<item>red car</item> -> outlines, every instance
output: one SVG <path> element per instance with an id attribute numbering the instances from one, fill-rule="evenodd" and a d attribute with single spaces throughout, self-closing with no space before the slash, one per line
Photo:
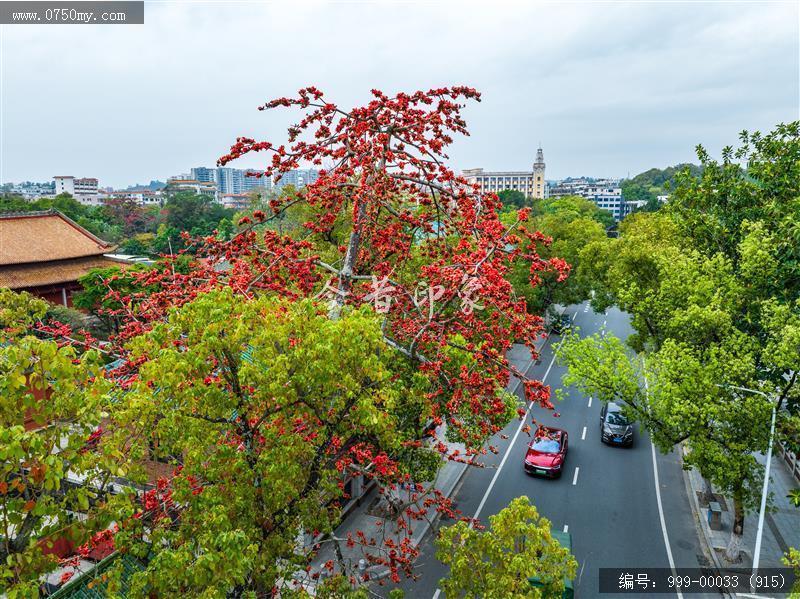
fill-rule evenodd
<path id="1" fill-rule="evenodd" d="M 554 478 L 560 477 L 568 449 L 568 435 L 566 431 L 557 428 L 540 426 L 537 430 L 527 450 L 524 466 L 526 473 Z"/>

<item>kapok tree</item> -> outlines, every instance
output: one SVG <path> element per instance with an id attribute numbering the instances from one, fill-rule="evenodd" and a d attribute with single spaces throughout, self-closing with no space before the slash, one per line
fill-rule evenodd
<path id="1" fill-rule="evenodd" d="M 293 301 L 311 299 L 323 305 L 332 322 L 361 307 L 377 312 L 383 343 L 394 352 L 393 375 L 421 393 L 403 399 L 393 423 L 397 437 L 408 442 L 400 448 L 383 448 L 373 435 L 365 435 L 361 443 L 342 446 L 347 454 L 337 461 L 342 473 L 368 471 L 383 490 L 397 483 L 396 472 L 415 481 L 429 480 L 429 469 L 420 475 L 420 452 L 410 451 L 431 427 L 445 423 L 449 438 L 467 444 L 466 458 L 438 439 L 433 447 L 449 459 L 463 460 L 483 450 L 483 443 L 506 424 L 519 407 L 517 398 L 503 392 L 511 376 L 523 378 L 526 397 L 550 409 L 549 388 L 515 370 L 504 355 L 514 341 L 524 342 L 535 355 L 534 341 L 542 335 L 542 318 L 527 313 L 524 300 L 516 297 L 507 276 L 514 260 L 528 260 L 532 286 L 538 283 L 541 272 L 554 272 L 562 280 L 570 268 L 560 258 L 540 259 L 536 248 L 550 240 L 520 227 L 530 211 L 521 209 L 511 226 L 504 226 L 496 212 L 499 202 L 495 194 L 484 194 L 445 165 L 445 150 L 455 134 L 467 134 L 459 101 L 479 98 L 477 91 L 463 86 L 388 96 L 374 89 L 368 105 L 346 110 L 324 100 L 322 92 L 312 87 L 301 90 L 296 97 L 274 100 L 262 108 L 294 107 L 304 112 L 301 120 L 289 130 L 288 146 L 242 137 L 218 163 L 222 165 L 255 151 L 271 154 L 262 176 L 280 176 L 306 162 L 323 168 L 317 181 L 294 194 L 272 200 L 269 211 L 257 211 L 239 223 L 240 232 L 227 242 L 211 236 L 194 242 L 197 259 L 187 272 L 166 266 L 133 275 L 141 286 L 159 290 L 125 295 L 111 289 L 108 299 L 121 304 L 115 311 L 127 321 L 116 339 L 120 353 L 128 352 L 122 343 L 150 330 L 174 308 L 181 308 L 219 287 L 229 288 L 242 303 L 268 295 Z M 396 510 L 408 519 L 421 519 L 434 510 L 450 510 L 443 498 L 424 499 L 420 492 Z M 285 233 L 276 226 L 285 216 L 299 213 L 310 215 L 298 232 Z M 128 371 L 149 368 L 147 354 L 129 354 Z M 226 392 L 236 391 L 233 382 L 222 380 Z M 152 393 L 153 402 L 163 402 L 164 394 Z M 315 422 L 304 417 L 303 426 L 315 427 Z M 399 559 L 389 565 L 397 572 Z M 358 431 L 364 424 L 349 422 Z"/>
<path id="2" fill-rule="evenodd" d="M 344 305 L 370 305 L 381 314 L 385 342 L 404 355 L 430 383 L 429 403 L 419 423 L 447 421 L 453 435 L 474 449 L 504 425 L 508 407 L 500 393 L 512 375 L 522 377 L 503 355 L 515 340 L 526 344 L 535 353 L 534 343 L 542 332 L 542 318 L 527 313 L 524 300 L 517 298 L 507 277 L 512 261 L 521 257 L 529 262 L 531 283 L 536 286 L 543 271 L 556 271 L 560 280 L 567 277 L 569 265 L 557 257 L 541 260 L 536 247 L 550 242 L 545 236 L 520 227 L 530 211 L 521 209 L 514 224 L 503 226 L 496 211 L 500 205 L 496 194 L 484 194 L 445 165 L 445 151 L 455 133 L 468 135 L 459 99 L 480 100 L 479 92 L 463 86 L 389 96 L 375 89 L 368 105 L 347 110 L 325 100 L 321 91 L 311 87 L 300 90 L 296 97 L 273 100 L 261 108 L 295 107 L 305 114 L 289 131 L 289 146 L 240 136 L 220 165 L 257 151 L 272 155 L 262 175 L 279 177 L 304 162 L 324 167 L 317 181 L 295 194 L 271 201 L 271 215 L 258 211 L 238 223 L 244 228 L 230 241 L 222 242 L 212 236 L 201 240 L 198 254 L 202 259 L 185 275 L 166 267 L 141 276 L 150 284 L 158 282 L 162 291 L 123 298 L 131 318 L 122 338 L 137 334 L 164 315 L 164 309 L 191 301 L 201 292 L 224 284 L 246 298 L 265 291 L 293 299 L 309 297 L 330 302 L 329 316 L 336 319 Z M 303 224 L 305 235 L 282 235 L 269 225 L 302 203 L 313 216 Z M 547 388 L 526 378 L 524 387 L 527 398 L 549 407 Z M 341 244 L 334 236 L 334 230 L 345 231 Z"/>

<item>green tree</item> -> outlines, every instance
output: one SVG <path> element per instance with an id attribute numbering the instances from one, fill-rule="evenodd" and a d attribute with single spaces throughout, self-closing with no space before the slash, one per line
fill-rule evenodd
<path id="1" fill-rule="evenodd" d="M 78 279 L 83 289 L 80 293 L 76 294 L 73 300 L 75 307 L 89 312 L 99 319 L 108 331 L 118 332 L 123 317 L 114 313 L 124 307 L 120 298 L 128 297 L 132 294 L 139 294 L 152 292 L 157 286 L 144 286 L 135 281 L 135 274 L 147 270 L 150 266 L 139 264 L 123 267 L 117 266 L 93 269 Z"/>
<path id="2" fill-rule="evenodd" d="M 535 210 L 537 214 L 525 225 L 529 230 L 541 232 L 553 240 L 549 246 L 541 245 L 539 255 L 544 259 L 559 257 L 571 265 L 570 276 L 564 281 L 559 281 L 556 273 L 544 273 L 540 275 L 540 282 L 536 287 L 530 284 L 531 263 L 525 259 L 515 263 L 509 278 L 518 296 L 525 298 L 528 311 L 535 314 L 543 314 L 554 304 L 568 305 L 589 299 L 593 280 L 585 275 L 581 259 L 581 251 L 584 246 L 591 243 L 603 244 L 607 239 L 603 213 L 589 200 L 574 196 L 563 198 L 546 199 L 538 203 Z"/>
<path id="3" fill-rule="evenodd" d="M 125 451 L 137 461 L 148 457 L 157 446 L 156 458 L 174 461 L 182 470 L 171 482 L 171 501 L 181 505 L 179 518 L 159 518 L 151 511 L 136 519 L 119 518 L 124 523 L 117 537 L 119 545 L 138 555 L 151 555 L 146 571 L 136 576 L 135 587 L 164 596 L 225 596 L 227 592 L 265 594 L 306 564 L 308 557 L 296 541 L 303 531 L 330 534 L 339 522 L 345 476 L 368 468 L 381 470 L 381 453 L 343 461 L 364 439 L 394 457 L 407 452 L 397 419 L 421 392 L 407 387 L 391 370 L 398 357 L 384 343 L 378 321 L 370 308 L 346 312 L 336 321 L 308 300 L 292 303 L 264 297 L 244 302 L 228 289 L 203 295 L 170 315 L 169 320 L 131 343 L 132 358 L 140 363 L 139 379 L 117 411 L 136 440 L 125 437 Z"/>
<path id="4" fill-rule="evenodd" d="M 211 234 L 221 220 L 231 217 L 234 212 L 213 201 L 209 196 L 194 193 L 190 191 L 181 191 L 170 194 L 165 204 L 166 220 L 167 226 L 180 232 L 188 232 L 194 236 Z M 180 242 L 180 238 L 173 239 L 173 243 Z"/>
<path id="5" fill-rule="evenodd" d="M 503 209 L 518 209 L 526 206 L 530 206 L 532 202 L 525 197 L 524 193 L 518 190 L 507 190 L 498 191 L 498 196 L 503 204 Z"/>
<path id="6" fill-rule="evenodd" d="M 61 537 L 81 543 L 91 531 L 104 528 L 111 517 L 94 511 L 87 519 L 75 517 L 80 513 L 87 513 L 91 506 L 112 501 L 107 494 L 112 475 L 125 475 L 124 455 L 99 442 L 88 450 L 87 441 L 100 423 L 108 387 L 98 352 L 90 351 L 77 355 L 73 347 L 59 347 L 54 341 L 44 341 L 23 333 L 28 326 L 45 315 L 44 302 L 0 288 L 0 313 L 6 326 L 0 334 L 0 528 L 0 584 L 9 598 L 37 596 L 41 577 L 54 569 L 57 560 L 43 551 Z M 91 481 L 87 484 L 74 484 L 79 480 Z"/>
<path id="7" fill-rule="evenodd" d="M 462 521 L 441 530 L 436 541 L 437 558 L 451 568 L 448 577 L 440 581 L 440 587 L 448 599 L 459 597 L 472 598 L 495 597 L 513 598 L 518 597 L 560 597 L 564 589 L 564 580 L 574 578 L 577 568 L 576 559 L 551 535 L 550 522 L 539 514 L 526 496 L 515 499 L 497 514 L 489 518 L 490 524 L 486 531 L 478 531 Z M 536 576 L 545 584 L 535 589 L 528 580 Z"/>
<path id="8" fill-rule="evenodd" d="M 667 208 L 655 214 L 632 214 L 620 227 L 620 238 L 602 244 L 590 243 L 579 254 L 596 291 L 593 302 L 597 310 L 615 304 L 630 314 L 636 333 L 627 341 L 635 350 L 646 353 L 644 373 L 623 365 L 628 357 L 595 339 L 567 344 L 561 357 L 570 367 L 570 380 L 590 392 L 605 392 L 628 406 L 647 427 L 665 451 L 672 442 L 686 441 L 692 451 L 691 463 L 734 500 L 735 519 L 727 557 L 737 558 L 746 511 L 752 508 L 762 470 L 751 454 L 766 450 L 771 406 L 788 408 L 780 423 L 785 429 L 798 412 L 797 373 L 800 369 L 800 243 L 800 203 L 800 124 L 781 125 L 768 135 L 742 133 L 740 149 L 725 148 L 721 163 L 711 159 L 701 146 L 698 150 L 703 172 L 698 179 L 689 168 L 675 174 L 675 189 Z M 612 360 L 615 376 L 599 377 L 601 360 Z M 650 400 L 642 399 L 639 383 L 645 374 L 650 382 Z M 735 390 L 733 386 L 755 389 L 768 396 Z"/>

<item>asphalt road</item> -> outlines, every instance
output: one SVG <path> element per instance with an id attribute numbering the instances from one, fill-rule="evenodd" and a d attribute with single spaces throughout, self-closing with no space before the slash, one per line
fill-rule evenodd
<path id="1" fill-rule="evenodd" d="M 706 565 L 698 539 L 677 454 L 661 455 L 654 451 L 647 435 L 637 429 L 633 448 L 610 447 L 601 443 L 599 429 L 600 403 L 568 387 L 563 403 L 555 403 L 559 418 L 536 406 L 531 415 L 541 422 L 567 430 L 570 437 L 569 451 L 561 479 L 549 480 L 530 477 L 522 469 L 529 436 L 518 432 L 521 423 L 516 419 L 502 432 L 510 438 L 503 440 L 498 434 L 492 441 L 500 453 L 483 458 L 487 468 L 470 468 L 463 477 L 455 497 L 459 509 L 467 516 L 476 515 L 484 523 L 516 497 L 526 494 L 557 531 L 567 528 L 572 536 L 574 553 L 579 565 L 575 585 L 576 598 L 612 597 L 617 595 L 599 593 L 598 568 L 670 567 L 666 537 L 675 567 L 700 567 Z M 430 533 L 423 541 L 416 571 L 419 579 L 400 583 L 408 598 L 445 599 L 437 595 L 438 582 L 448 571 L 435 557 Z M 605 314 L 595 314 L 586 303 L 567 309 L 583 336 L 606 330 L 624 339 L 632 332 L 626 315 L 613 308 Z M 532 365 L 527 350 L 517 345 L 510 356 L 519 367 L 529 368 L 528 375 L 543 380 L 555 390 L 560 387 L 565 370 L 554 361 L 554 350 L 561 338 L 553 334 L 544 346 L 538 363 Z M 661 510 L 656 490 L 654 463 L 657 468 Z M 647 596 L 643 594 L 618 594 L 626 597 Z M 373 590 L 385 596 L 386 588 Z"/>

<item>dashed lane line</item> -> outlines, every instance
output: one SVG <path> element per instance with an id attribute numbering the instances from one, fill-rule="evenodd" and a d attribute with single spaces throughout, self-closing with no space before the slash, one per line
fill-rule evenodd
<path id="1" fill-rule="evenodd" d="M 585 440 L 586 435 L 587 427 L 584 426 L 582 431 L 581 440 Z"/>
<path id="2" fill-rule="evenodd" d="M 589 407 L 589 409 L 592 405 L 592 397 L 590 396 L 589 398 L 587 407 Z"/>
<path id="3" fill-rule="evenodd" d="M 516 441 L 523 427 L 526 423 L 528 417 L 533 406 L 533 402 L 530 402 L 526 411 L 525 415 L 521 420 L 517 429 L 509 444 L 507 449 L 492 479 L 489 484 L 473 517 L 473 521 L 477 520 L 483 508 L 490 493 L 493 488 Z M 541 380 L 545 382 L 554 364 L 558 348 L 554 348 L 554 354 L 548 367 L 544 375 Z M 442 591 L 437 588 L 432 599 L 438 599 Z M 533 366 L 533 361 L 529 367 Z"/>
<path id="4" fill-rule="evenodd" d="M 573 486 L 577 484 L 578 477 L 579 473 L 579 467 L 576 467 L 574 473 L 572 484 Z"/>

